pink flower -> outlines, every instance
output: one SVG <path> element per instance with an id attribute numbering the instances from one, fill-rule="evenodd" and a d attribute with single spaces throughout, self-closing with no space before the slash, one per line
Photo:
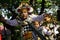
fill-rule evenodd
<path id="1" fill-rule="evenodd" d="M 0 25 L 0 31 L 4 30 L 4 26 L 2 25 Z"/>

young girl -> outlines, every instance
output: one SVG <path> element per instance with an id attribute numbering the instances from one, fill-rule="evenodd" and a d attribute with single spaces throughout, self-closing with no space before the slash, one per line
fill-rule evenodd
<path id="1" fill-rule="evenodd" d="M 38 30 L 42 35 L 42 31 L 43 27 L 41 26 L 39 21 L 34 21 L 33 24 L 36 30 Z M 36 33 L 37 32 L 33 32 L 33 39 L 36 40 L 41 40 Z"/>

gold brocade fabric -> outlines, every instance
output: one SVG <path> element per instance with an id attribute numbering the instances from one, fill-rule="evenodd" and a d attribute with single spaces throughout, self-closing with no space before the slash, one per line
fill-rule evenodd
<path id="1" fill-rule="evenodd" d="M 33 40 L 32 37 L 32 33 L 33 32 L 29 31 L 28 32 L 24 34 L 23 38 L 25 39 L 23 40 Z"/>

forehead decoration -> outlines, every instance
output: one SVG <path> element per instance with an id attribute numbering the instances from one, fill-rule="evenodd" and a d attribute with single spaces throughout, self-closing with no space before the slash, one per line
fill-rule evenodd
<path id="1" fill-rule="evenodd" d="M 20 6 L 16 9 L 16 13 L 21 13 L 21 11 L 25 9 L 25 10 L 29 11 L 27 12 L 29 13 L 33 12 L 33 8 L 30 6 L 23 5 L 21 8 Z"/>

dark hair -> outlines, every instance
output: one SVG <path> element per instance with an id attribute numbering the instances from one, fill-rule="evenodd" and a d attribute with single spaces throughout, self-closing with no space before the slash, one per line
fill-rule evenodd
<path id="1" fill-rule="evenodd" d="M 40 25 L 40 22 L 38 21 L 34 21 L 31 23 L 35 24 L 35 22 L 38 22 Z"/>

